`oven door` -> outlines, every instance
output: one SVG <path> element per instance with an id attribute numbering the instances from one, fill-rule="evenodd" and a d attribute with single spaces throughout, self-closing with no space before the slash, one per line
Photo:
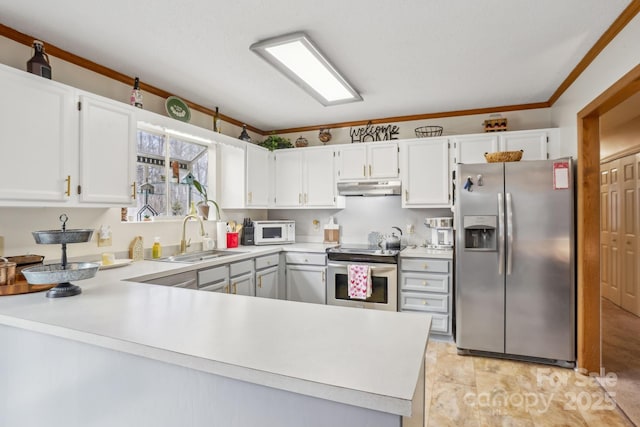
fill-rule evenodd
<path id="1" fill-rule="evenodd" d="M 348 290 L 348 268 L 349 262 L 339 262 L 333 261 L 328 264 L 327 297 L 327 304 L 354 307 L 393 311 L 397 311 L 397 264 L 382 264 L 378 263 L 364 264 L 369 266 L 371 270 L 372 286 L 372 295 L 365 300 L 350 298 Z"/>

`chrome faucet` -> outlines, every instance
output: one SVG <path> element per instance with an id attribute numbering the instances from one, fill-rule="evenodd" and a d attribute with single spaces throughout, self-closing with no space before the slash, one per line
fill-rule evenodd
<path id="1" fill-rule="evenodd" d="M 188 215 L 184 217 L 183 223 L 182 234 L 180 244 L 180 254 L 186 253 L 186 249 L 190 246 L 190 238 L 187 244 L 186 237 L 186 222 L 190 219 L 196 219 L 200 222 L 201 232 L 201 236 L 205 236 L 205 232 L 204 225 L 202 220 L 199 216 L 195 215 Z"/>

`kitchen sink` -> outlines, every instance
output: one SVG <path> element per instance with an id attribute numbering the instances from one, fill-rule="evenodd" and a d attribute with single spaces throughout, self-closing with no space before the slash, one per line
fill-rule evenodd
<path id="1" fill-rule="evenodd" d="M 179 254 L 171 256 L 154 259 L 155 261 L 168 262 L 192 263 L 197 262 L 206 261 L 232 255 L 244 253 L 245 252 L 240 251 L 210 250 L 206 251 L 203 251 Z"/>

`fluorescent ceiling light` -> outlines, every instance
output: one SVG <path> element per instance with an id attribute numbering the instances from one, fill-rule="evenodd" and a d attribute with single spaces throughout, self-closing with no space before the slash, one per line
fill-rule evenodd
<path id="1" fill-rule="evenodd" d="M 250 49 L 267 61 L 290 79 L 309 93 L 321 103 L 326 106 L 353 102 L 362 100 L 362 98 L 338 72 L 320 52 L 304 33 L 299 32 L 258 42 L 250 46 Z"/>

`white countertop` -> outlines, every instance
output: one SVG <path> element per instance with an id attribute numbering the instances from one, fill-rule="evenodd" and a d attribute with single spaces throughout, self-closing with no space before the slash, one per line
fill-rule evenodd
<path id="1" fill-rule="evenodd" d="M 195 265 L 144 261 L 122 267 L 99 271 L 95 278 L 76 282 L 84 290 L 79 296 L 49 299 L 42 293 L 0 297 L 0 323 L 95 345 L 249 382 L 343 403 L 400 415 L 411 415 L 411 402 L 426 348 L 430 318 L 421 314 L 388 312 L 319 305 L 199 291 L 129 282 L 128 278 L 175 273 L 283 250 L 322 251 L 318 244 L 238 248 L 239 254 Z"/>

